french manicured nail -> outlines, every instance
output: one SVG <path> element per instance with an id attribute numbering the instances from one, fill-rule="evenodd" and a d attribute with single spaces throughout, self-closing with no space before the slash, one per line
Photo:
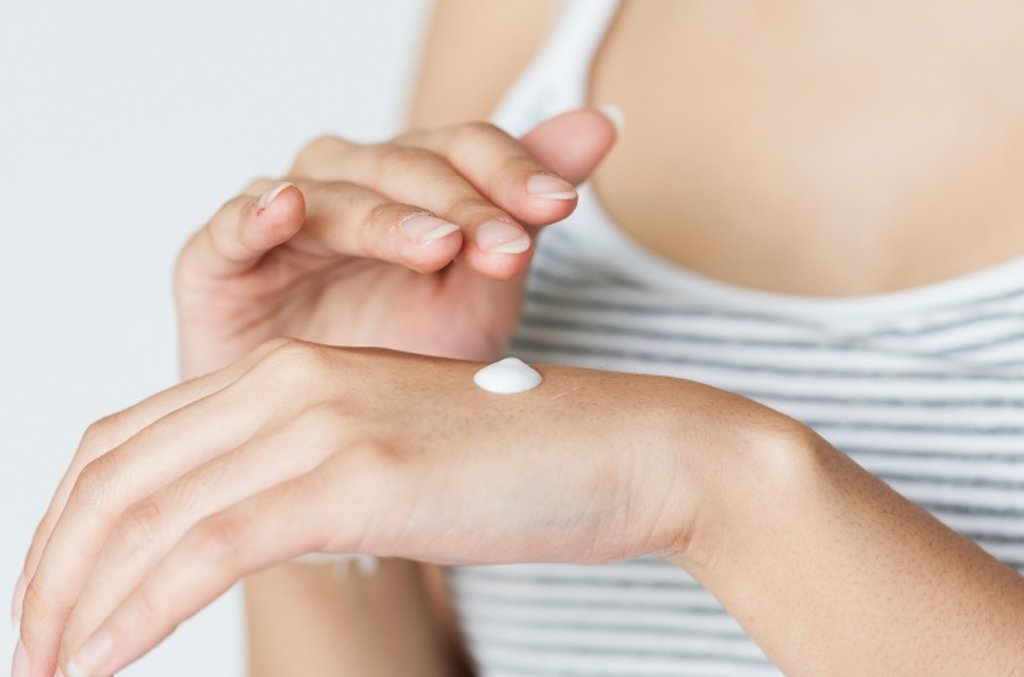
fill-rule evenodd
<path id="1" fill-rule="evenodd" d="M 624 128 L 624 115 L 620 107 L 613 104 L 602 104 L 597 107 L 612 123 L 615 127 L 617 133 L 621 135 Z"/>
<path id="2" fill-rule="evenodd" d="M 23 643 L 19 639 L 14 655 L 11 673 L 12 677 L 30 677 L 30 665 L 27 653 Z"/>
<path id="3" fill-rule="evenodd" d="M 483 223 L 476 231 L 476 243 L 483 250 L 489 253 L 516 254 L 524 252 L 530 248 L 531 242 L 530 238 L 521 227 L 505 221 L 494 220 Z"/>
<path id="4" fill-rule="evenodd" d="M 100 670 L 109 662 L 113 649 L 113 639 L 109 632 L 102 629 L 91 636 L 78 650 L 68 662 L 66 666 L 68 677 L 90 677 L 102 674 Z"/>
<path id="5" fill-rule="evenodd" d="M 566 181 L 556 176 L 548 174 L 536 174 L 528 180 L 526 187 L 528 192 L 533 196 L 551 199 L 564 200 L 569 200 L 577 197 L 577 192 L 574 186 Z"/>
<path id="6" fill-rule="evenodd" d="M 10 613 L 12 627 L 16 627 L 19 625 L 22 612 L 23 602 L 27 586 L 27 580 L 24 573 L 22 573 L 16 583 L 13 594 Z"/>
<path id="7" fill-rule="evenodd" d="M 257 200 L 256 205 L 257 210 L 265 210 L 283 190 L 295 184 L 288 182 L 280 182 L 268 188 L 261 194 Z"/>
<path id="8" fill-rule="evenodd" d="M 459 227 L 430 214 L 416 214 L 401 221 L 399 225 L 404 234 L 417 242 L 426 243 L 434 241 L 449 235 L 459 230 Z"/>

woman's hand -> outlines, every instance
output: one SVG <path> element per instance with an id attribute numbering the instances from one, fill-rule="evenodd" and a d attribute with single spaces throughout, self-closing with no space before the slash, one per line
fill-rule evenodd
<path id="1" fill-rule="evenodd" d="M 257 181 L 244 194 L 229 201 L 187 244 L 177 262 L 175 280 L 183 372 L 189 378 L 230 364 L 266 340 L 286 335 L 333 345 L 369 345 L 467 359 L 491 359 L 501 353 L 519 317 L 524 275 L 538 228 L 569 216 L 577 203 L 574 185 L 585 179 L 615 141 L 614 125 L 596 109 L 582 109 L 550 119 L 518 141 L 490 124 L 470 123 L 433 131 L 407 133 L 386 144 L 360 145 L 329 136 L 313 141 L 299 156 L 285 182 Z"/>
<path id="2" fill-rule="evenodd" d="M 367 349 L 345 349 L 285 340 L 267 345 L 228 368 L 170 389 L 90 427 L 32 545 L 22 633 L 33 676 L 51 675 L 72 656 L 85 675 L 109 675 L 142 655 L 188 618 L 248 573 L 312 552 L 359 553 L 441 563 L 491 563 L 531 561 L 604 562 L 650 553 L 690 556 L 703 515 L 698 508 L 711 499 L 726 458 L 787 418 L 737 396 L 682 380 L 543 366 L 544 383 L 529 392 L 498 396 L 477 388 L 471 378 L 479 364 Z M 703 468 L 705 457 L 715 457 L 716 471 Z"/>

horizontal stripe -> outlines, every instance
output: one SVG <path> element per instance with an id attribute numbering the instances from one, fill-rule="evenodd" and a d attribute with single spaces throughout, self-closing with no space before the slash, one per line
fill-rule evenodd
<path id="1" fill-rule="evenodd" d="M 1006 308 L 995 312 L 987 310 L 983 313 L 962 315 L 950 320 L 946 320 L 936 324 L 925 325 L 911 329 L 893 328 L 873 332 L 867 336 L 871 338 L 892 337 L 920 337 L 924 335 L 937 333 L 969 326 L 976 326 L 983 323 L 1005 321 L 1009 312 Z M 1012 294 L 1010 298 L 1019 297 L 1020 292 Z"/>
<path id="2" fill-rule="evenodd" d="M 1012 333 L 985 341 L 978 342 L 971 344 L 961 345 L 930 353 L 934 356 L 940 356 L 947 357 L 999 347 L 1011 344 L 1017 344 L 1024 345 L 1024 332 L 1018 331 Z"/>
<path id="3" fill-rule="evenodd" d="M 919 506 L 931 512 L 944 513 L 955 515 L 968 515 L 998 517 L 1012 519 L 1024 519 L 1024 508 L 1018 508 L 1002 506 L 975 505 L 960 503 L 950 503 L 938 501 L 924 501 L 918 502 Z"/>
<path id="4" fill-rule="evenodd" d="M 470 591 L 464 588 L 463 581 L 456 579 L 455 586 L 459 594 L 471 593 L 473 597 L 485 600 L 506 601 L 542 608 L 574 608 L 578 610 L 601 609 L 627 609 L 633 611 L 664 611 L 681 614 L 695 614 L 711 616 L 729 616 L 722 608 L 709 605 L 685 605 L 665 603 L 643 602 L 616 599 L 588 599 L 580 598 L 566 599 L 552 596 L 553 589 L 538 590 L 533 596 L 519 592 L 503 592 L 494 586 L 482 587 Z"/>
<path id="5" fill-rule="evenodd" d="M 839 448 L 844 452 L 852 456 L 892 458 L 901 458 L 911 460 L 950 460 L 971 463 L 998 464 L 1024 464 L 1024 448 L 1020 452 L 1000 453 L 935 451 L 931 450 L 854 447 L 842 444 Z"/>
<path id="6" fill-rule="evenodd" d="M 522 319 L 521 327 L 542 327 L 552 329 L 564 329 L 611 336 L 629 336 L 674 344 L 697 343 L 722 347 L 751 347 L 796 350 L 817 350 L 822 351 L 833 350 L 843 352 L 865 350 L 863 345 L 835 341 L 791 340 L 728 337 L 653 329 L 634 325 L 628 326 L 620 326 L 604 322 L 586 321 L 528 315 Z"/>
<path id="7" fill-rule="evenodd" d="M 547 317 L 534 314 L 524 316 L 521 327 L 538 327 L 585 332 L 592 335 L 625 336 L 671 343 L 680 348 L 686 343 L 712 345 L 721 348 L 756 348 L 782 350 L 874 354 L 891 356 L 921 358 L 940 358 L 962 353 L 1014 343 L 1024 344 L 1024 333 L 1016 332 L 1011 335 L 987 341 L 944 348 L 940 350 L 920 350 L 909 346 L 898 349 L 893 347 L 868 343 L 855 337 L 840 340 L 836 337 L 819 336 L 814 339 L 786 339 L 704 333 L 684 332 L 636 326 L 635 322 L 623 325 L 562 317 Z"/>
<path id="8" fill-rule="evenodd" d="M 602 577 L 598 582 L 588 577 L 581 579 L 581 571 L 577 568 L 572 568 L 574 579 L 567 576 L 544 576 L 514 571 L 497 571 L 486 568 L 464 570 L 464 574 L 473 577 L 485 578 L 496 581 L 509 581 L 540 586 L 548 585 L 584 587 L 592 586 L 596 583 L 623 589 L 642 587 L 648 589 L 675 590 L 703 590 L 702 586 L 692 580 L 681 579 L 676 581 L 664 580 L 636 579 L 623 574 L 615 577 Z M 675 574 L 681 574 L 681 570 L 673 568 Z"/>
<path id="9" fill-rule="evenodd" d="M 611 613 L 594 610 L 582 615 L 569 610 L 547 608 L 540 610 L 525 604 L 496 604 L 475 599 L 462 601 L 459 613 L 482 622 L 519 626 L 579 629 L 589 628 L 670 635 L 676 637 L 682 635 L 748 641 L 746 633 L 731 617 L 723 616 L 720 622 L 712 623 L 705 617 L 694 618 L 686 615 L 647 611 L 632 614 L 628 610 L 618 609 Z"/>
<path id="10" fill-rule="evenodd" d="M 989 488 L 1020 491 L 1024 491 L 1024 480 L 1007 480 L 995 478 L 977 477 L 961 477 L 917 474 L 886 472 L 874 473 L 888 482 L 899 482 L 913 484 L 917 483 L 961 487 Z"/>
<path id="11" fill-rule="evenodd" d="M 485 636 L 490 645 L 512 647 L 532 652 L 543 653 L 549 651 L 563 655 L 576 653 L 591 656 L 611 656 L 644 658 L 653 657 L 680 659 L 717 660 L 733 663 L 761 665 L 769 664 L 766 659 L 733 652 L 728 653 L 690 652 L 662 648 L 657 650 L 638 650 L 612 646 L 567 645 L 549 646 L 539 642 L 517 641 L 491 635 L 484 635 L 480 632 L 473 632 L 471 636 L 478 637 Z"/>
<path id="12" fill-rule="evenodd" d="M 543 289 L 529 288 L 526 302 L 546 305 L 561 310 L 595 310 L 605 314 L 615 312 L 641 316 L 635 320 L 668 316 L 687 318 L 708 317 L 719 320 L 728 319 L 751 321 L 755 327 L 763 327 L 763 323 L 768 322 L 788 325 L 793 323 L 766 314 L 736 313 L 704 305 L 668 304 L 645 303 L 631 300 L 608 299 L 603 294 L 601 298 L 569 298 Z M 539 278 L 558 283 L 564 279 L 542 271 L 534 271 Z M 579 286 L 585 289 L 593 289 L 593 282 Z M 815 326 L 808 323 L 799 323 L 799 327 Z"/>
<path id="13" fill-rule="evenodd" d="M 743 665 L 723 660 L 691 660 L 684 663 L 678 660 L 653 660 L 649 657 L 641 662 L 612 660 L 607 657 L 585 657 L 575 656 L 568 660 L 558 656 L 544 655 L 538 656 L 529 652 L 488 647 L 479 653 L 486 658 L 487 677 L 492 676 L 491 667 L 500 668 L 504 674 L 519 677 L 533 677 L 549 675 L 564 677 L 684 677 L 688 676 L 711 677 L 760 677 L 780 674 L 777 669 L 770 666 Z"/>
<path id="14" fill-rule="evenodd" d="M 1014 438 L 1021 443 L 1021 450 L 1024 454 L 1024 426 L 1014 425 L 991 425 L 987 426 L 945 425 L 938 423 L 925 425 L 921 424 L 915 425 L 863 420 L 811 420 L 804 421 L 805 424 L 817 430 L 840 430 L 855 429 L 861 431 L 879 430 L 897 433 L 920 433 L 975 437 L 1001 436 Z"/>
<path id="15" fill-rule="evenodd" d="M 704 366 L 730 371 L 749 373 L 761 372 L 787 377 L 840 378 L 892 381 L 915 379 L 927 381 L 978 381 L 1018 383 L 1021 375 L 998 373 L 952 373 L 937 371 L 905 370 L 897 372 L 839 369 L 819 369 L 811 370 L 792 368 L 783 368 L 767 363 L 749 363 L 707 359 L 694 359 L 681 355 L 673 355 L 649 351 L 625 351 L 610 347 L 584 346 L 577 344 L 559 344 L 543 341 L 530 340 L 520 336 L 514 339 L 513 345 L 550 354 L 588 354 L 612 359 L 626 358 L 658 365 L 670 364 Z"/>

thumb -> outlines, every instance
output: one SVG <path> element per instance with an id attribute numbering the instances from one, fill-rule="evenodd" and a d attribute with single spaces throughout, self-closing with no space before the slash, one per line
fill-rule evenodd
<path id="1" fill-rule="evenodd" d="M 544 121 L 519 140 L 536 159 L 573 184 L 580 184 L 585 180 L 610 150 L 621 131 L 622 112 L 616 107 L 598 108 L 588 107 L 567 112 Z"/>

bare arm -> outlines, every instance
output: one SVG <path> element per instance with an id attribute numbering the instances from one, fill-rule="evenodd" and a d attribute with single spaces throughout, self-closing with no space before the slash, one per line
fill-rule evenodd
<path id="1" fill-rule="evenodd" d="M 669 558 L 688 570 L 716 596 L 786 674 L 1018 674 L 1024 664 L 1024 578 L 911 503 L 815 435 L 799 428 L 777 448 L 734 459 L 738 464 L 716 470 L 723 481 L 686 555 Z"/>
<path id="2" fill-rule="evenodd" d="M 458 629 L 447 597 L 441 568 L 396 559 L 383 561 L 381 568 L 371 579 L 333 576 L 329 566 L 284 565 L 245 579 L 250 672 L 255 677 L 351 675 L 453 675 L 470 673 L 461 653 Z M 533 55 L 550 24 L 558 3 L 552 0 L 509 3 L 472 0 L 440 0 L 435 8 L 424 49 L 409 118 L 410 128 L 434 127 L 488 117 L 509 83 Z"/>

